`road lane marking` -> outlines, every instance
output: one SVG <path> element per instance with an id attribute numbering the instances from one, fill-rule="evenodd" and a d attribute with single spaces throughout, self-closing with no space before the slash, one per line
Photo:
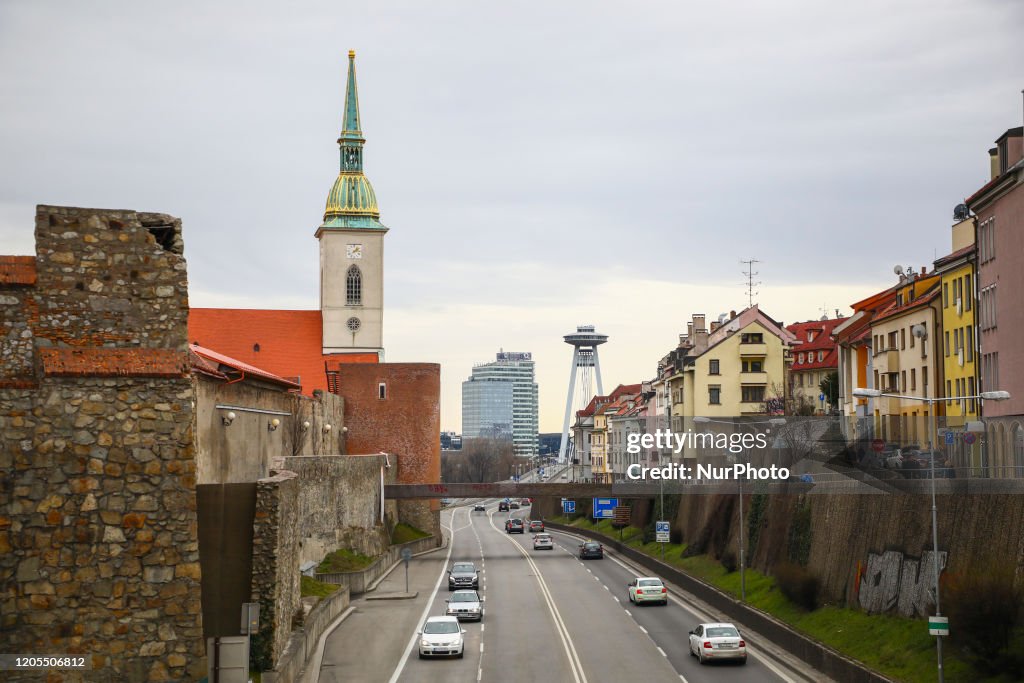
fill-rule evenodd
<path id="1" fill-rule="evenodd" d="M 667 654 L 666 653 L 661 647 L 656 645 L 656 648 L 662 655 L 663 656 L 667 658 Z"/>
<path id="2" fill-rule="evenodd" d="M 625 614 L 631 617 L 632 617 L 632 615 L 630 611 L 628 610 L 624 610 Z"/>
<path id="3" fill-rule="evenodd" d="M 645 634 L 648 634 L 648 631 L 641 625 L 637 624 L 639 629 Z"/>
<path id="4" fill-rule="evenodd" d="M 613 598 L 616 602 L 620 602 L 620 599 L 616 596 L 612 596 Z"/>
<path id="5" fill-rule="evenodd" d="M 443 579 L 446 575 L 446 570 L 450 560 L 455 540 L 455 534 L 457 530 L 453 529 L 454 521 L 457 510 L 452 515 L 451 523 L 448 527 L 450 534 L 447 554 L 433 590 L 419 619 L 415 625 L 413 633 L 402 656 L 388 683 L 397 683 L 407 663 L 412 650 L 419 636 L 418 632 L 421 625 L 429 615 Z M 459 508 L 467 510 L 467 517 L 469 517 L 468 508 Z"/>
<path id="6" fill-rule="evenodd" d="M 605 590 L 610 592 L 610 590 L 608 586 L 606 585 L 604 585 Z"/>
<path id="7" fill-rule="evenodd" d="M 579 655 L 572 640 L 569 630 L 563 620 L 552 595 L 540 570 L 529 553 L 508 534 L 502 534 L 504 538 L 514 546 L 524 557 L 532 569 L 543 597 L 554 620 L 559 637 L 562 642 L 575 683 L 588 683 Z M 501 533 L 494 524 L 493 515 L 490 515 L 490 523 L 495 532 Z"/>

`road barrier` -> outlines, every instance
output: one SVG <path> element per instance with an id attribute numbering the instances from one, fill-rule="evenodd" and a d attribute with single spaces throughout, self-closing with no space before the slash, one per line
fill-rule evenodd
<path id="1" fill-rule="evenodd" d="M 710 615 L 723 621 L 736 621 L 751 629 L 838 683 L 891 683 L 892 680 L 808 636 L 797 631 L 763 611 L 745 604 L 712 586 L 676 568 L 596 531 L 546 521 L 547 526 L 553 529 L 565 531 L 596 540 L 684 590 L 718 611 L 719 615 Z"/>

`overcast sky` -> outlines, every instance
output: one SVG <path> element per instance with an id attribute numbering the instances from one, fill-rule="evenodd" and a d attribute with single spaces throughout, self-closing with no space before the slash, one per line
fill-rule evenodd
<path id="1" fill-rule="evenodd" d="M 461 431 L 460 385 L 474 363 L 489 361 L 498 349 L 534 352 L 540 386 L 542 431 L 560 431 L 571 353 L 560 337 L 585 322 L 612 336 L 601 350 L 605 389 L 650 378 L 692 313 L 717 314 L 747 305 L 740 258 L 757 258 L 758 302 L 767 313 L 786 322 L 820 317 L 892 283 L 893 264 L 925 266 L 948 251 L 952 208 L 988 180 L 987 150 L 1002 132 L 1022 123 L 1024 3 L 1013 0 L 820 1 L 486 3 L 482 2 L 59 2 L 4 0 L 0 10 L 0 253 L 33 253 L 33 208 L 38 203 L 159 211 L 182 217 L 193 306 L 316 309 L 318 283 L 316 229 L 336 173 L 347 50 L 356 49 L 366 173 L 375 188 L 386 226 L 385 339 L 388 360 L 442 363 L 442 427 Z"/>

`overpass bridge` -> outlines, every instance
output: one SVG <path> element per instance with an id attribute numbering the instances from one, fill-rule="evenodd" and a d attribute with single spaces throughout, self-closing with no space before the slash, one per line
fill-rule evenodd
<path id="1" fill-rule="evenodd" d="M 725 493 L 737 494 L 738 486 L 735 481 L 700 484 L 665 481 L 662 486 L 655 482 L 591 483 L 571 482 L 555 483 L 509 482 L 475 483 L 399 484 L 384 485 L 384 496 L 388 499 L 473 498 L 533 498 L 550 497 L 576 499 L 606 497 L 633 498 L 651 498 L 663 494 L 692 494 L 709 495 Z M 797 482 L 760 483 L 755 487 L 746 481 L 743 492 L 801 493 L 810 489 L 812 484 Z"/>

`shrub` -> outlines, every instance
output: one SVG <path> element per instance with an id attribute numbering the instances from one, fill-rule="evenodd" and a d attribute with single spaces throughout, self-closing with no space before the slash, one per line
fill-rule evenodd
<path id="1" fill-rule="evenodd" d="M 948 576 L 940 586 L 943 611 L 950 621 L 950 637 L 954 644 L 960 647 L 978 669 L 993 673 L 1018 671 L 1009 651 L 1015 627 L 1020 623 L 1024 599 L 1024 591 L 1014 585 L 1014 575 L 1012 569 L 977 568 L 964 575 Z"/>
<path id="2" fill-rule="evenodd" d="M 764 523 L 768 504 L 768 495 L 764 493 L 756 493 L 751 498 L 751 503 L 747 521 L 748 527 L 748 534 L 747 532 L 749 551 L 752 556 L 756 548 L 760 532 Z"/>
<path id="3" fill-rule="evenodd" d="M 727 572 L 731 573 L 737 571 L 738 565 L 736 554 L 731 550 L 727 550 L 720 558 L 720 562 Z"/>
<path id="4" fill-rule="evenodd" d="M 392 545 L 399 544 L 430 536 L 430 534 L 419 529 L 411 525 L 404 523 L 398 523 L 392 531 L 391 540 Z"/>
<path id="5" fill-rule="evenodd" d="M 819 585 L 818 579 L 802 566 L 787 562 L 775 565 L 774 572 L 777 585 L 782 593 L 793 602 L 806 610 L 811 611 L 817 608 L 817 601 Z"/>
<path id="6" fill-rule="evenodd" d="M 806 566 L 809 559 L 812 538 L 811 525 L 812 517 L 810 504 L 805 500 L 801 500 L 793 511 L 788 533 L 787 554 L 790 562 L 802 566 Z"/>

